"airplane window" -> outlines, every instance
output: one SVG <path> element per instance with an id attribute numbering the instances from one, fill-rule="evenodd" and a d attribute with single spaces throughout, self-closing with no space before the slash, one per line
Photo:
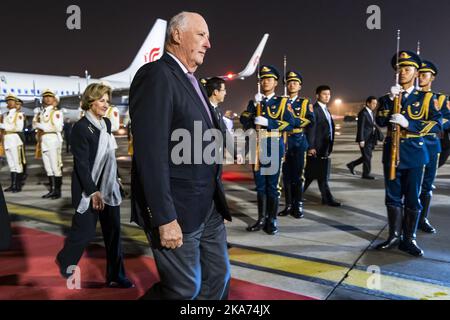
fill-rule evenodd
<path id="1" fill-rule="evenodd" d="M 25 94 L 28 94 L 28 90 L 26 88 L 25 90 Z"/>
<path id="2" fill-rule="evenodd" d="M 10 91 L 14 93 L 15 91 L 15 89 L 10 89 L 12 90 Z"/>
<path id="3" fill-rule="evenodd" d="M 18 93 L 21 94 L 21 89 L 18 89 Z"/>
<path id="4" fill-rule="evenodd" d="M 7 92 L 7 90 L 5 89 L 3 89 L 3 93 L 6 94 Z"/>
<path id="5" fill-rule="evenodd" d="M 70 94 L 69 91 L 66 91 L 66 94 L 69 95 Z"/>
<path id="6" fill-rule="evenodd" d="M 35 91 L 34 88 L 33 90 L 32 88 L 31 93 L 33 93 L 34 95 Z"/>

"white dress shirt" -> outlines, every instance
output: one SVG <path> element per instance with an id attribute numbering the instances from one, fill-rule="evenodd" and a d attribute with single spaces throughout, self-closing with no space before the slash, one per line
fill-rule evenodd
<path id="1" fill-rule="evenodd" d="M 327 105 L 320 102 L 318 102 L 319 105 L 322 109 L 326 116 L 327 120 L 329 124 L 330 132 L 330 137 L 332 140 L 333 134 L 333 129 L 331 115 L 328 110 Z"/>

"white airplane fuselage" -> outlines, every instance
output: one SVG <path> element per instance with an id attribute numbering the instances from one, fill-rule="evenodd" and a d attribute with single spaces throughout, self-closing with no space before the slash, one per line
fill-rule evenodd
<path id="1" fill-rule="evenodd" d="M 93 83 L 97 83 L 103 81 L 102 79 L 89 79 L 73 76 L 69 77 L 48 75 L 22 73 L 4 72 L 0 71 L 0 98 L 1 106 L 5 105 L 4 99 L 7 94 L 12 93 L 25 102 L 33 100 L 40 97 L 43 90 L 48 89 L 52 90 L 60 97 L 78 95 L 84 91 L 88 84 Z M 106 81 L 115 89 L 129 88 L 130 83 L 114 81 Z"/>

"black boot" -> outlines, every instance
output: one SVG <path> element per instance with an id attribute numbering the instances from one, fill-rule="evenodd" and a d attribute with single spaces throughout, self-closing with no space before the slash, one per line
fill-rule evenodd
<path id="1" fill-rule="evenodd" d="M 284 210 L 278 213 L 278 216 L 287 216 L 291 214 L 292 214 L 293 207 L 292 205 L 293 201 L 292 196 L 292 186 L 289 182 L 289 184 L 285 185 L 285 191 L 284 189 L 286 205 Z"/>
<path id="2" fill-rule="evenodd" d="M 420 211 L 416 210 L 412 210 L 405 208 L 405 214 L 403 226 L 403 238 L 400 243 L 399 248 L 400 250 L 405 252 L 416 257 L 421 257 L 424 253 L 422 249 L 417 245 L 416 238 L 416 232 L 419 220 L 420 215 Z"/>
<path id="3" fill-rule="evenodd" d="M 400 242 L 401 238 L 402 225 L 403 217 L 402 212 L 402 208 L 396 207 L 388 206 L 387 209 L 389 229 L 389 237 L 387 241 L 378 245 L 376 248 L 378 250 L 383 250 L 390 249 L 397 246 Z"/>
<path id="4" fill-rule="evenodd" d="M 20 192 L 20 179 L 19 181 L 20 174 L 18 173 L 14 173 L 12 187 L 11 193 L 16 193 Z"/>
<path id="5" fill-rule="evenodd" d="M 41 198 L 47 199 L 50 198 L 54 195 L 55 183 L 55 178 L 56 177 L 52 176 L 47 177 L 49 178 L 50 191 Z"/>
<path id="6" fill-rule="evenodd" d="M 303 208 L 303 192 L 302 183 L 298 184 L 293 185 L 293 197 L 294 199 L 293 210 L 291 214 L 295 219 L 300 219 L 304 217 Z"/>
<path id="7" fill-rule="evenodd" d="M 432 195 L 430 194 L 422 194 L 420 198 L 423 208 L 419 221 L 419 229 L 426 233 L 434 234 L 436 233 L 436 229 L 431 225 L 428 219 L 428 217 L 430 209 L 430 205 L 432 197 Z"/>
<path id="8" fill-rule="evenodd" d="M 268 219 L 264 228 L 264 230 L 267 234 L 271 235 L 275 235 L 278 231 L 277 224 L 277 213 L 278 209 L 279 199 L 277 198 L 268 197 L 267 204 Z"/>
<path id="9" fill-rule="evenodd" d="M 23 171 L 21 179 L 21 186 L 23 187 L 25 184 L 26 180 L 28 176 L 27 171 L 27 164 L 23 164 Z"/>
<path id="10" fill-rule="evenodd" d="M 11 192 L 16 193 L 21 192 L 22 190 L 22 179 L 23 174 L 21 173 L 17 173 L 15 179 L 16 179 L 15 184 L 15 189 Z"/>
<path id="11" fill-rule="evenodd" d="M 62 177 L 55 177 L 55 186 L 53 195 L 51 197 L 53 200 L 61 198 L 61 191 L 62 181 Z"/>
<path id="12" fill-rule="evenodd" d="M 266 197 L 267 196 L 258 194 L 257 196 L 258 212 L 258 219 L 256 223 L 252 226 L 251 226 L 246 229 L 248 232 L 252 232 L 259 231 L 263 229 L 266 223 L 266 216 L 267 208 Z"/>
<path id="13" fill-rule="evenodd" d="M 11 185 L 3 191 L 6 192 L 11 192 L 15 189 L 14 185 L 17 173 L 15 172 L 11 172 Z"/>

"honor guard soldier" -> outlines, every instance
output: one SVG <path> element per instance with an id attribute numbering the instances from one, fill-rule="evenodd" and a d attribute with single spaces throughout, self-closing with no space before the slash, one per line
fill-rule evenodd
<path id="1" fill-rule="evenodd" d="M 433 193 L 432 189 L 437 172 L 439 157 L 442 150 L 441 143 L 441 133 L 429 133 L 424 136 L 425 144 L 429 154 L 430 160 L 425 168 L 421 192 L 420 199 L 423 208 L 420 216 L 418 228 L 427 233 L 436 233 L 436 229 L 431 225 L 428 219 L 430 209 L 430 205 Z M 436 65 L 429 61 L 423 60 L 419 72 L 419 85 L 424 92 L 431 92 L 431 86 L 438 73 L 438 69 Z M 444 94 L 434 93 L 439 103 L 439 110 L 443 117 L 443 130 L 449 129 L 450 124 L 450 111 L 447 107 L 448 101 L 448 97 Z"/>
<path id="2" fill-rule="evenodd" d="M 275 67 L 271 66 L 262 66 L 259 71 L 260 83 L 263 92 L 255 95 L 255 100 L 250 101 L 246 110 L 241 114 L 240 121 L 246 130 L 261 127 L 259 134 L 260 144 L 263 148 L 267 148 L 266 154 L 270 159 L 270 164 L 262 164 L 258 170 L 259 162 L 254 166 L 254 177 L 257 189 L 258 217 L 256 224 L 247 228 L 248 232 L 258 231 L 262 229 L 268 234 L 273 235 L 278 232 L 277 223 L 277 216 L 280 193 L 280 188 L 279 184 L 280 176 L 280 170 L 285 148 L 284 142 L 281 133 L 291 131 L 296 122 L 287 104 L 287 97 L 282 98 L 275 95 L 275 90 L 278 83 L 279 73 Z M 276 160 L 278 164 L 274 170 L 275 174 L 266 175 L 260 170 L 273 166 Z M 273 145 L 278 146 L 278 150 L 271 150 Z"/>
<path id="3" fill-rule="evenodd" d="M 11 185 L 4 192 L 11 192 L 15 193 L 20 192 L 22 187 L 23 165 L 25 157 L 23 146 L 23 142 L 20 136 L 24 128 L 24 115 L 17 109 L 17 103 L 18 99 L 14 95 L 10 94 L 5 99 L 7 104 L 8 112 L 2 115 L 2 120 L 0 126 L 1 131 L 2 129 L 3 145 L 11 175 Z"/>
<path id="4" fill-rule="evenodd" d="M 19 135 L 23 143 L 23 151 L 22 164 L 23 168 L 22 181 L 22 188 L 25 184 L 25 182 L 28 176 L 26 156 L 26 139 L 24 131 L 23 131 L 19 133 Z M 23 102 L 22 100 L 18 98 L 17 101 L 17 111 L 22 113 Z M 24 128 L 28 127 L 27 126 L 27 120 L 25 116 L 24 117 Z"/>
<path id="5" fill-rule="evenodd" d="M 63 129 L 63 117 L 61 111 L 57 109 L 58 100 L 54 93 L 49 90 L 45 90 L 42 95 L 42 108 L 40 112 L 36 114 L 33 120 L 33 128 L 38 130 L 38 138 L 37 153 L 41 150 L 41 155 L 37 154 L 37 157 L 42 156 L 43 163 L 50 183 L 50 191 L 42 197 L 44 198 L 57 199 L 61 198 L 62 172 L 62 160 L 61 156 L 62 148 L 62 138 L 61 133 Z"/>
<path id="6" fill-rule="evenodd" d="M 289 71 L 286 75 L 287 90 L 289 95 L 288 105 L 292 108 L 294 117 L 299 120 L 298 125 L 294 127 L 292 131 L 288 133 L 288 142 L 286 160 L 283 164 L 283 181 L 286 204 L 285 209 L 277 215 L 281 216 L 291 215 L 297 219 L 303 218 L 303 179 L 306 155 L 308 148 L 308 142 L 304 131 L 306 127 L 314 123 L 314 118 L 313 107 L 309 99 L 300 97 L 298 95 L 302 87 L 303 79 L 299 72 Z"/>
<path id="7" fill-rule="evenodd" d="M 379 99 L 379 107 L 376 118 L 377 124 L 382 127 L 388 127 L 388 136 L 385 141 L 383 156 L 386 194 L 386 202 L 389 226 L 389 239 L 376 247 L 380 250 L 389 249 L 398 245 L 399 249 L 414 256 L 422 256 L 423 252 L 416 242 L 416 233 L 422 207 L 419 197 L 424 167 L 429 161 L 429 154 L 423 137 L 431 133 L 439 134 L 442 129 L 442 119 L 438 109 L 438 102 L 434 94 L 430 92 L 417 91 L 414 86 L 421 63 L 420 57 L 415 53 L 408 51 L 401 51 L 392 58 L 392 65 L 398 73 L 399 81 L 395 86 L 391 88 L 391 93 Z M 393 111 L 397 109 L 398 113 Z"/>

